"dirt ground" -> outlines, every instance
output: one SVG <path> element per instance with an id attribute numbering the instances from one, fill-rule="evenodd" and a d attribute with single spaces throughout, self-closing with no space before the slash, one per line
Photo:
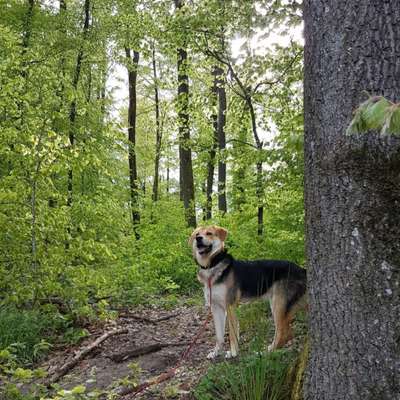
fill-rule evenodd
<path id="1" fill-rule="evenodd" d="M 207 360 L 206 356 L 215 344 L 212 318 L 204 330 L 204 322 L 207 318 L 208 311 L 204 306 L 182 305 L 166 311 L 155 307 L 141 307 L 120 312 L 116 320 L 102 326 L 88 326 L 90 335 L 77 345 L 52 352 L 41 366 L 47 370 L 50 376 L 65 363 L 72 359 L 76 353 L 87 347 L 106 332 L 117 329 L 127 329 L 126 333 L 111 336 L 83 358 L 64 376 L 58 382 L 62 389 L 71 389 L 78 385 L 85 385 L 88 392 L 96 390 L 118 391 L 129 386 L 130 382 L 135 381 L 139 385 L 174 368 L 193 339 L 202 331 L 201 336 L 188 356 L 181 364 L 177 371 L 176 375 L 162 383 L 155 385 L 136 395 L 132 393 L 115 397 L 122 400 L 135 399 L 165 399 L 194 400 L 193 390 L 211 364 L 223 360 L 222 356 L 213 361 Z M 272 339 L 274 330 L 267 303 L 259 302 L 240 307 L 239 316 L 241 323 L 241 349 L 245 349 L 253 338 L 259 335 L 266 346 Z M 142 355 L 129 357 L 119 362 L 113 361 L 114 356 L 156 344 L 167 345 L 157 351 Z M 295 323 L 295 339 L 289 347 L 299 348 L 303 342 L 306 325 L 304 319 Z M 265 319 L 259 316 L 267 314 Z M 130 376 L 130 381 L 125 380 Z"/>
<path id="2" fill-rule="evenodd" d="M 167 371 L 174 367 L 192 340 L 201 328 L 207 316 L 207 311 L 204 307 L 194 306 L 181 306 L 172 310 L 166 311 L 153 308 L 143 308 L 123 313 L 117 320 L 110 324 L 100 327 L 89 327 L 90 336 L 75 346 L 66 348 L 52 353 L 42 366 L 51 374 L 74 356 L 76 352 L 87 346 L 108 330 L 123 328 L 128 328 L 128 333 L 111 336 L 95 349 L 87 355 L 58 382 L 62 388 L 69 389 L 81 384 L 87 386 L 87 392 L 97 389 L 102 390 L 118 385 L 119 381 L 131 375 L 132 371 L 129 365 L 135 362 L 140 367 L 139 382 L 142 383 Z M 174 377 L 165 382 L 154 386 L 135 396 L 127 395 L 122 398 L 155 399 L 173 398 L 182 400 L 192 399 L 191 390 L 203 375 L 210 363 L 206 358 L 214 343 L 214 337 L 212 321 L 210 321 L 199 340 L 189 355 L 184 361 Z M 110 356 L 157 343 L 162 344 L 173 344 L 158 351 L 135 357 L 131 357 L 121 362 L 114 362 Z"/>

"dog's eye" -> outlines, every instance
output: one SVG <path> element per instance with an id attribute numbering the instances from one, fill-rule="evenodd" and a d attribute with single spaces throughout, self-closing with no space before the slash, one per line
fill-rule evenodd
<path id="1" fill-rule="evenodd" d="M 212 232 L 206 232 L 207 237 L 208 236 L 211 236 L 212 234 Z"/>

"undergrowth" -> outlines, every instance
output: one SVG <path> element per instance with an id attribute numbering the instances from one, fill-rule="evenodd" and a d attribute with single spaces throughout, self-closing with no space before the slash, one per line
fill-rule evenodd
<path id="1" fill-rule="evenodd" d="M 268 354 L 259 353 L 245 356 L 234 362 L 222 362 L 210 368 L 197 387 L 194 393 L 196 400 L 287 400 L 290 393 L 290 387 L 286 383 L 288 370 L 293 357 L 292 353 L 286 350 L 283 350 Z"/>
<path id="2" fill-rule="evenodd" d="M 53 336 L 61 327 L 64 322 L 52 315 L 44 314 L 38 310 L 23 310 L 12 307 L 4 307 L 0 309 L 0 350 L 11 347 L 15 355 L 21 364 L 30 364 L 36 361 L 49 349 L 50 345 L 48 338 Z"/>
<path id="3" fill-rule="evenodd" d="M 296 366 L 299 349 L 294 346 L 269 353 L 265 351 L 267 345 L 272 342 L 274 330 L 269 303 L 263 299 L 239 307 L 238 312 L 241 333 L 240 354 L 238 359 L 222 362 L 211 366 L 196 388 L 194 395 L 197 400 L 288 400 L 292 389 L 293 379 L 293 370 Z M 300 337 L 306 332 L 304 317 L 300 312 L 297 317 L 294 326 L 295 336 Z"/>

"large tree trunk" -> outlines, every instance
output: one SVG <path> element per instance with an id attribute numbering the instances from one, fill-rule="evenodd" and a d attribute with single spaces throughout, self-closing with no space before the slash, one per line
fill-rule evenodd
<path id="1" fill-rule="evenodd" d="M 305 385 L 305 400 L 389 400 L 400 399 L 400 211 L 400 137 L 381 136 L 373 132 L 351 136 L 344 135 L 353 110 L 362 100 L 364 91 L 376 95 L 383 95 L 392 100 L 399 100 L 400 60 L 400 9 L 397 1 L 367 0 L 355 1 L 305 0 L 305 170 L 306 219 L 310 314 L 310 355 Z"/>
<path id="2" fill-rule="evenodd" d="M 183 48 L 179 48 L 177 51 L 178 88 L 178 108 L 179 130 L 179 148 L 180 170 L 180 187 L 181 199 L 183 200 L 187 224 L 193 227 L 197 226 L 196 225 L 193 172 L 192 163 L 192 157 L 190 145 L 189 109 L 189 81 L 187 71 L 187 51 Z M 178 11 L 183 5 L 183 0 L 175 0 L 175 4 Z"/>
<path id="3" fill-rule="evenodd" d="M 218 170 L 218 210 L 223 213 L 227 213 L 226 188 L 226 162 L 222 156 L 226 146 L 225 128 L 226 120 L 226 111 L 227 107 L 226 94 L 223 73 L 224 73 L 222 69 L 218 67 L 218 79 L 217 83 L 218 91 L 218 144 L 219 151 Z"/>
<path id="4" fill-rule="evenodd" d="M 131 57 L 131 51 L 129 48 L 125 48 L 126 57 L 128 62 L 128 74 L 129 94 L 128 117 L 128 135 L 129 149 L 128 153 L 129 163 L 130 192 L 131 204 L 131 208 L 133 228 L 136 239 L 140 238 L 138 230 L 138 226 L 140 222 L 139 203 L 139 193 L 138 178 L 136 158 L 136 127 L 137 105 L 137 95 L 136 91 L 137 73 L 139 62 L 139 54 L 137 51 L 133 51 L 133 57 Z"/>

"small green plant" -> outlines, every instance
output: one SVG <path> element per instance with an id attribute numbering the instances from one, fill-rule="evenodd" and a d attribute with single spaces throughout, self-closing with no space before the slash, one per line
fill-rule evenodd
<path id="1" fill-rule="evenodd" d="M 64 334 L 63 335 L 63 339 L 66 343 L 71 344 L 75 344 L 79 343 L 82 339 L 88 336 L 89 334 L 87 330 L 83 328 L 79 328 L 71 326 L 66 329 Z"/>
<path id="2" fill-rule="evenodd" d="M 286 378 L 292 354 L 283 350 L 265 355 L 261 354 L 251 355 L 241 358 L 237 363 L 225 362 L 218 364 L 210 369 L 207 374 L 200 382 L 195 391 L 194 396 L 198 400 L 287 400 L 290 390 L 287 384 Z"/>
<path id="3" fill-rule="evenodd" d="M 0 351 L 0 398 L 8 400 L 33 400 L 39 398 L 46 391 L 43 385 L 34 385 L 25 387 L 25 390 L 21 390 L 21 384 L 30 384 L 35 380 L 44 378 L 46 376 L 46 372 L 42 368 L 33 369 L 23 368 L 19 366 L 19 359 L 17 353 L 18 347 L 14 346 L 7 348 Z"/>

